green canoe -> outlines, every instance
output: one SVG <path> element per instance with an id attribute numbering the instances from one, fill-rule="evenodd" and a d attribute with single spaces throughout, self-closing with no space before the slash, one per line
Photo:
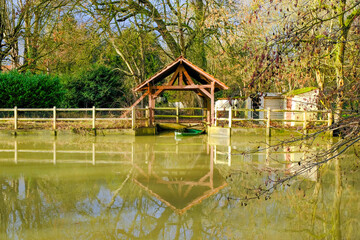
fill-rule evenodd
<path id="1" fill-rule="evenodd" d="M 177 130 L 175 132 L 175 136 L 193 136 L 198 135 L 203 133 L 203 130 L 194 129 L 190 129 L 186 128 L 187 129 Z"/>

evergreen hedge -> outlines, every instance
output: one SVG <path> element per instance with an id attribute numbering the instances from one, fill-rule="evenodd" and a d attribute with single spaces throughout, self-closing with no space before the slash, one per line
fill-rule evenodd
<path id="1" fill-rule="evenodd" d="M 61 105 L 65 95 L 65 91 L 58 78 L 47 75 L 37 75 L 29 73 L 22 74 L 16 71 L 9 71 L 11 72 L 0 73 L 0 108 L 12 108 L 15 106 L 25 108 L 48 108 Z"/>
<path id="2" fill-rule="evenodd" d="M 70 76 L 64 76 L 62 79 L 66 89 L 65 104 L 68 107 L 73 107 L 88 108 L 93 106 L 109 108 L 110 107 L 120 107 L 126 105 L 126 95 L 132 96 L 131 90 L 124 85 L 122 79 L 122 74 L 117 71 L 113 71 L 112 69 L 102 65 L 95 65 Z"/>

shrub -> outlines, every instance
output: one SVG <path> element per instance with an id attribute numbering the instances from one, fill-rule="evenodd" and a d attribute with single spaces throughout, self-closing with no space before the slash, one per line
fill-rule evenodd
<path id="1" fill-rule="evenodd" d="M 100 66 L 96 65 L 89 70 L 84 70 L 75 75 L 64 77 L 64 84 L 67 90 L 66 97 L 66 105 L 69 107 L 84 107 L 86 108 L 94 106 L 99 107 L 119 107 L 125 104 L 126 95 L 131 95 L 130 89 L 126 90 L 126 88 L 121 80 L 122 76 L 118 71 L 114 71 L 106 66 Z"/>
<path id="2" fill-rule="evenodd" d="M 0 73 L 0 108 L 11 108 L 15 106 L 27 108 L 46 108 L 60 105 L 62 102 L 64 97 L 65 91 L 58 78 L 47 75 L 38 75 L 29 73 L 22 74 L 15 71 L 10 71 L 12 72 Z"/>

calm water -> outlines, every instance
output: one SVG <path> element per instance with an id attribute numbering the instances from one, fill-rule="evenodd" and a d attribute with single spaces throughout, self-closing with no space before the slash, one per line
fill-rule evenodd
<path id="1" fill-rule="evenodd" d="M 274 152 L 260 149 L 266 145 L 263 138 L 211 138 L 205 136 L 175 139 L 173 135 L 165 135 L 154 137 L 133 137 L 129 136 L 105 137 L 86 137 L 69 135 L 56 137 L 26 136 L 0 138 L 0 239 L 291 239 L 360 239 L 360 195 L 359 160 L 352 149 L 340 158 L 303 174 L 271 192 L 270 198 L 264 194 L 253 200 L 243 200 L 255 196 L 260 186 L 272 187 L 273 182 L 269 180 L 290 175 L 298 170 L 300 160 L 330 146 L 328 142 L 316 142 L 309 148 L 286 146 Z M 243 151 L 262 150 L 252 154 Z"/>

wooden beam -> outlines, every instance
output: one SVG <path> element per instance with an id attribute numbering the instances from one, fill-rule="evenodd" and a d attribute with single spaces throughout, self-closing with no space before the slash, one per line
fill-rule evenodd
<path id="1" fill-rule="evenodd" d="M 201 93 L 205 94 L 207 97 L 211 99 L 211 95 L 207 90 L 199 88 L 198 90 L 202 92 Z"/>
<path id="2" fill-rule="evenodd" d="M 148 91 L 145 93 L 137 100 L 129 107 L 131 109 L 141 102 L 149 93 L 149 91 Z M 120 117 L 120 118 L 124 118 L 131 110 L 128 110 L 124 112 Z"/>
<path id="3" fill-rule="evenodd" d="M 197 89 L 197 94 L 201 96 L 208 96 L 206 97 L 211 98 L 211 94 L 207 91 L 206 92 L 205 88 L 211 88 L 212 85 L 199 85 L 195 85 L 192 79 L 186 70 L 182 64 L 179 68 L 181 67 L 181 71 L 182 71 L 186 79 L 189 83 L 190 85 L 187 86 L 203 86 L 198 88 Z M 211 86 L 209 87 L 207 86 Z"/>
<path id="4" fill-rule="evenodd" d="M 182 85 L 180 86 L 184 85 L 183 76 L 183 75 L 182 71 L 179 71 L 179 78 L 178 85 Z"/>
<path id="5" fill-rule="evenodd" d="M 168 84 L 168 86 L 169 86 L 173 85 L 176 80 L 177 77 L 180 71 L 179 67 L 178 67 L 172 77 Z"/>
<path id="6" fill-rule="evenodd" d="M 153 126 L 154 115 L 154 111 L 155 103 L 154 99 L 152 95 L 152 92 L 153 86 L 150 86 L 149 84 L 149 101 L 148 99 L 149 105 L 149 126 Z"/>
<path id="7" fill-rule="evenodd" d="M 189 80 L 190 85 L 195 85 L 193 81 L 190 76 L 186 70 L 182 65 L 181 67 L 183 68 L 181 69 L 187 80 L 188 82 Z"/>
<path id="8" fill-rule="evenodd" d="M 211 82 L 211 95 L 210 99 L 211 103 L 211 125 L 213 125 L 215 121 L 215 98 L 214 94 L 215 90 L 215 81 Z"/>
<path id="9" fill-rule="evenodd" d="M 153 98 L 157 98 L 159 94 L 160 94 L 166 89 L 159 89 L 154 93 Z"/>
<path id="10" fill-rule="evenodd" d="M 179 86 L 175 85 L 172 86 L 167 85 L 163 86 L 153 86 L 152 89 L 157 90 L 189 90 L 206 89 L 211 89 L 211 85 L 183 85 Z"/>

